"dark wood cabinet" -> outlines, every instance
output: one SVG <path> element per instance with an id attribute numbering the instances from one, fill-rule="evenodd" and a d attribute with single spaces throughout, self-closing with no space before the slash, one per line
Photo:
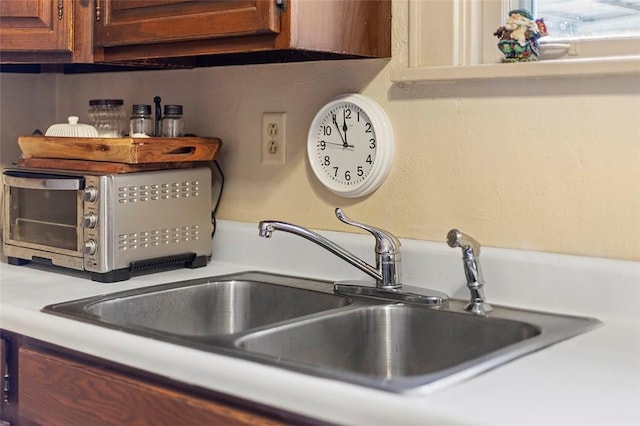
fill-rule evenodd
<path id="1" fill-rule="evenodd" d="M 250 425 L 319 424 L 319 422 L 298 415 L 204 389 L 183 384 L 167 378 L 148 373 L 10 332 L 0 330 L 4 363 L 3 372 L 10 376 L 11 384 L 0 414 L 0 424 L 54 425 L 89 424 L 113 425 L 134 424 L 173 425 L 179 424 Z"/>
<path id="2" fill-rule="evenodd" d="M 59 2 L 55 0 L 23 0 L 21 1 L 4 1 L 0 3 L 0 33 L 2 37 L 2 47 L 4 51 L 23 51 L 40 50 L 66 52 L 71 52 L 73 48 L 72 31 L 72 10 L 73 6 L 71 0 L 64 0 Z"/>
<path id="3" fill-rule="evenodd" d="M 95 30 L 95 46 L 116 46 L 194 40 L 235 36 L 278 33 L 280 29 L 280 9 L 274 0 L 246 1 L 242 0 L 210 1 L 186 0 L 97 0 L 97 6 Z"/>
<path id="4" fill-rule="evenodd" d="M 387 57 L 391 55 L 391 2 L 387 0 L 366 0 L 294 1 L 288 0 L 220 1 L 164 0 L 142 1 L 98 0 L 104 2 L 104 16 L 95 26 L 96 55 L 106 62 L 150 58 L 193 56 L 258 52 L 305 53 L 308 58 L 321 58 L 325 55 L 363 57 Z"/>
<path id="5" fill-rule="evenodd" d="M 41 63 L 92 64 L 165 68 L 311 60 L 380 57 L 391 57 L 391 0 L 16 0 L 0 2 L 0 63 Z"/>
<path id="6" fill-rule="evenodd" d="M 93 424 L 112 425 L 135 424 L 171 425 L 179 424 L 272 425 L 282 424 L 261 416 L 177 391 L 102 368 L 94 367 L 62 357 L 23 347 L 19 351 L 19 410 L 20 416 L 38 424 Z"/>
<path id="7" fill-rule="evenodd" d="M 91 0 L 18 0 L 0 2 L 0 58 L 3 63 L 18 62 L 47 62 L 51 63 L 70 62 L 90 62 L 92 58 L 92 41 Z"/>

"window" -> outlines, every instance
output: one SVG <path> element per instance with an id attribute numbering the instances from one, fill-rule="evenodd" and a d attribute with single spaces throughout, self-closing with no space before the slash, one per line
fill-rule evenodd
<path id="1" fill-rule="evenodd" d="M 562 40 L 571 39 L 606 38 L 621 38 L 635 36 L 640 36 L 640 0 L 532 0 L 523 2 L 522 7 L 529 7 L 535 17 L 543 17 L 550 33 L 550 38 Z"/>
<path id="2" fill-rule="evenodd" d="M 530 9 L 534 16 L 543 18 L 550 35 L 541 39 L 543 59 L 575 58 L 598 58 L 631 54 L 640 54 L 640 0 L 519 0 L 520 5 Z"/>
<path id="3" fill-rule="evenodd" d="M 640 0 L 408 0 L 408 67 L 392 70 L 392 80 L 400 82 L 478 78 L 503 78 L 533 76 L 632 73 L 640 73 Z M 507 67 L 500 63 L 502 56 L 497 47 L 497 39 L 493 34 L 498 27 L 504 24 L 510 10 L 521 8 L 529 9 L 534 16 L 543 18 L 551 35 L 540 38 L 541 50 L 541 62 L 521 63 L 514 67 Z"/>

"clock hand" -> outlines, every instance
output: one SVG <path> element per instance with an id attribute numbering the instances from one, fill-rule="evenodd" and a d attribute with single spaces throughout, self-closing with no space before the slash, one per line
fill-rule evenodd
<path id="1" fill-rule="evenodd" d="M 345 138 L 341 132 L 340 133 L 340 128 L 337 122 L 336 115 L 335 113 L 332 113 L 332 120 L 337 130 L 340 135 L 344 147 L 348 147 L 348 145 Z"/>
<path id="2" fill-rule="evenodd" d="M 345 148 L 347 145 L 347 134 L 346 115 L 346 110 L 343 109 L 343 127 L 342 127 L 344 135 L 344 140 Z"/>
<path id="3" fill-rule="evenodd" d="M 327 145 L 333 145 L 340 146 L 344 148 L 352 148 L 355 146 L 351 145 L 346 145 L 342 143 L 332 142 L 322 140 L 322 141 L 319 142 L 326 144 Z"/>

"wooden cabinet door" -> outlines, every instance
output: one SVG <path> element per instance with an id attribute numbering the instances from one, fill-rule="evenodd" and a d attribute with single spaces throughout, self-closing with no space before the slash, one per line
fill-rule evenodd
<path id="1" fill-rule="evenodd" d="M 274 426 L 283 424 L 266 417 L 218 402 L 185 393 L 106 369 L 76 361 L 23 346 L 19 350 L 19 416 L 37 424 L 60 425 L 124 425 L 128 424 L 171 425 L 257 425 Z"/>
<path id="2" fill-rule="evenodd" d="M 94 34 L 94 42 L 96 46 L 119 46 L 165 42 L 186 41 L 233 36 L 278 33 L 280 29 L 279 10 L 275 0 L 118 0 L 96 0 L 96 18 Z"/>
<path id="3" fill-rule="evenodd" d="M 0 49 L 4 52 L 31 51 L 71 52 L 73 48 L 72 35 L 72 26 L 73 0 L 1 0 L 0 5 L 0 38 L 1 42 Z"/>

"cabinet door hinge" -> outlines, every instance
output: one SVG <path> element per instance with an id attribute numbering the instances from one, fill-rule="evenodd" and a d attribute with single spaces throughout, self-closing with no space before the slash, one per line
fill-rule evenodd
<path id="1" fill-rule="evenodd" d="M 9 358 L 10 354 L 9 341 L 3 337 L 0 343 L 0 391 L 2 394 L 0 403 L 5 404 L 9 404 L 9 397 L 11 388 L 10 384 L 9 365 Z M 2 410 L 0 407 L 0 413 Z"/>
<path id="2" fill-rule="evenodd" d="M 10 383 L 10 377 L 8 373 L 2 377 L 2 403 L 7 404 L 9 403 Z"/>
<path id="3" fill-rule="evenodd" d="M 63 19 L 64 9 L 64 7 L 63 0 L 59 0 L 58 3 L 58 19 L 61 20 Z"/>
<path id="4" fill-rule="evenodd" d="M 284 11 L 286 8 L 286 0 L 275 0 L 276 4 L 276 6 L 280 8 L 280 9 Z"/>

